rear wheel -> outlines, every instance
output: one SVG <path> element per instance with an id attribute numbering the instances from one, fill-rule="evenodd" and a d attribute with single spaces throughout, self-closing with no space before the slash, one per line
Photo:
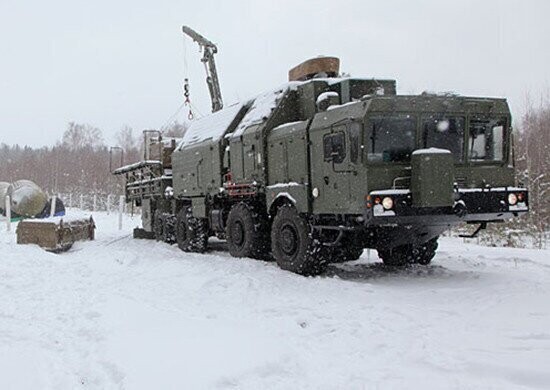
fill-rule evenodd
<path id="1" fill-rule="evenodd" d="M 270 249 L 267 221 L 267 216 L 263 216 L 252 206 L 245 203 L 238 203 L 232 207 L 227 219 L 226 228 L 226 237 L 230 254 L 235 257 L 249 257 L 257 259 L 264 259 L 268 257 Z"/>
<path id="2" fill-rule="evenodd" d="M 382 259 L 384 264 L 390 266 L 402 266 L 406 265 L 410 263 L 408 256 L 409 248 L 408 246 L 401 246 L 390 249 L 378 249 L 378 256 Z"/>
<path id="3" fill-rule="evenodd" d="M 437 241 L 439 237 L 436 237 L 418 246 L 406 245 L 396 247 L 388 250 L 384 249 L 378 249 L 379 256 L 386 265 L 395 266 L 401 266 L 409 264 L 418 264 L 425 265 L 429 264 L 435 255 L 438 245 Z"/>
<path id="4" fill-rule="evenodd" d="M 153 226 L 152 226 L 155 239 L 155 240 L 159 241 L 163 241 L 164 235 L 164 222 L 163 213 L 158 209 L 154 211 L 153 222 Z"/>
<path id="5" fill-rule="evenodd" d="M 206 251 L 208 239 L 208 230 L 206 222 L 202 219 L 193 217 L 191 207 L 184 208 L 177 214 L 176 227 L 176 237 L 179 248 L 186 252 L 195 252 L 202 253 Z"/>
<path id="6" fill-rule="evenodd" d="M 299 214 L 295 208 L 289 205 L 283 205 L 277 212 L 273 222 L 271 233 L 272 248 L 273 254 L 280 268 L 286 270 L 303 275 L 308 276 L 317 275 L 325 271 L 329 260 L 330 250 L 318 241 L 313 239 L 308 222 L 304 217 Z"/>
<path id="7" fill-rule="evenodd" d="M 169 244 L 172 244 L 176 242 L 176 227 L 177 219 L 175 215 L 169 214 L 165 214 L 164 217 L 163 233 L 162 237 L 163 241 Z"/>

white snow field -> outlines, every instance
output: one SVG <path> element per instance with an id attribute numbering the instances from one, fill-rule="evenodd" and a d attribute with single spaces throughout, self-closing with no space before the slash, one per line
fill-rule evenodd
<path id="1" fill-rule="evenodd" d="M 309 279 L 280 270 L 274 263 L 229 257 L 221 242 L 214 242 L 212 251 L 204 255 L 183 253 L 176 247 L 152 241 L 131 239 L 130 230 L 140 221 L 126 217 L 124 231 L 117 231 L 117 216 L 96 213 L 97 241 L 77 243 L 69 252 L 55 256 L 34 246 L 17 246 L 14 233 L 7 233 L 4 224 L 0 225 L 0 389 L 427 389 L 550 389 L 550 251 L 482 247 L 449 238 L 442 239 L 433 265 L 396 270 L 383 267 L 373 251 L 356 262 L 331 267 L 326 275 Z"/>

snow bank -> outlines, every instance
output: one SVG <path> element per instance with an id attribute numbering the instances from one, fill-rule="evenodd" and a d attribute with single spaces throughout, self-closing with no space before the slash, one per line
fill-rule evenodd
<path id="1" fill-rule="evenodd" d="M 98 225 L 96 241 L 76 243 L 72 250 L 62 255 L 53 255 L 33 246 L 16 246 L 14 233 L 8 234 L 0 225 L 0 297 L 0 389 L 229 389 L 386 389 L 507 389 L 546 388 L 550 382 L 548 363 L 550 359 L 550 251 L 478 247 L 458 239 L 442 239 L 433 265 L 394 269 L 382 266 L 374 251 L 364 253 L 359 261 L 330 267 L 326 275 L 309 279 L 280 270 L 273 262 L 230 258 L 223 243 L 213 240 L 209 254 L 190 254 L 160 242 L 132 239 L 129 232 L 139 221 L 125 216 L 123 232 L 117 230 L 117 215 L 93 214 Z"/>

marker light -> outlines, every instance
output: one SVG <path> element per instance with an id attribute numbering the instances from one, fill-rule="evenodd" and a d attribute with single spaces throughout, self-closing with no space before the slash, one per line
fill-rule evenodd
<path id="1" fill-rule="evenodd" d="M 383 209 L 389 210 L 393 208 L 393 201 L 391 197 L 385 197 L 382 201 L 382 206 L 385 208 Z"/>
<path id="2" fill-rule="evenodd" d="M 518 199 L 517 198 L 516 194 L 512 193 L 511 192 L 508 196 L 508 201 L 509 205 L 514 205 L 516 204 Z"/>

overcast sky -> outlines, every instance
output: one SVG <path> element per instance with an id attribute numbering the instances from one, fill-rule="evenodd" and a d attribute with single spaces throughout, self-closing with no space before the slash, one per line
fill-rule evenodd
<path id="1" fill-rule="evenodd" d="M 462 94 L 507 97 L 517 118 L 521 114 L 527 92 L 536 97 L 550 88 L 550 1 L 456 0 L 393 1 L 389 0 L 269 0 L 210 1 L 170 0 L 143 1 L 135 0 L 81 0 L 43 1 L 0 0 L 0 144 L 50 145 L 60 138 L 69 121 L 88 123 L 101 128 L 108 143 L 113 144 L 113 135 L 125 124 L 139 131 L 145 128 L 159 128 L 174 114 L 182 102 L 182 83 L 186 72 L 191 81 L 191 99 L 202 113 L 207 113 L 210 106 L 197 46 L 189 40 L 185 45 L 180 26 L 186 23 L 219 45 L 219 53 L 216 57 L 225 104 L 252 96 L 286 81 L 288 69 L 305 59 L 319 55 L 334 55 L 341 58 L 342 70 L 355 76 L 397 78 L 399 93 L 419 93 L 423 91 L 452 91 Z M 182 122 L 187 114 L 183 110 L 177 117 Z M 185 73 L 184 58 L 190 65 Z"/>

